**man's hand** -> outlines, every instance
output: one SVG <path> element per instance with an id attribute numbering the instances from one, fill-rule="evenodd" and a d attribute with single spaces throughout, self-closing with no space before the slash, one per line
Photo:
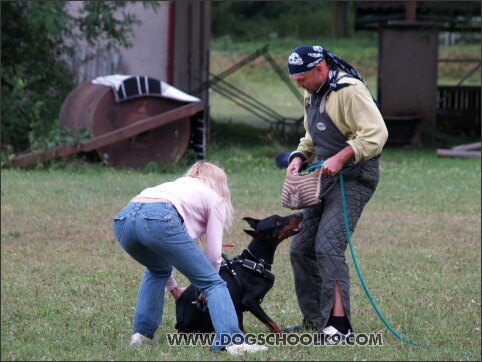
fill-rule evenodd
<path id="1" fill-rule="evenodd" d="M 329 158 L 325 161 L 324 162 L 321 168 L 321 173 L 333 176 L 337 174 L 341 169 L 343 166 L 343 164 L 336 155 L 334 156 Z"/>
<path id="2" fill-rule="evenodd" d="M 321 168 L 321 173 L 333 176 L 337 174 L 342 168 L 345 163 L 351 159 L 353 159 L 355 155 L 352 147 L 348 145 L 338 153 L 324 161 L 324 162 Z"/>
<path id="3" fill-rule="evenodd" d="M 299 157 L 294 157 L 289 165 L 288 165 L 286 173 L 289 174 L 293 174 L 298 173 L 301 167 L 302 163 L 302 159 Z"/>

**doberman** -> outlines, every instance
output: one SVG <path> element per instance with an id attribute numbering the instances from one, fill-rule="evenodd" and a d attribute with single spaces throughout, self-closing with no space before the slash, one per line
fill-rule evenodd
<path id="1" fill-rule="evenodd" d="M 260 305 L 264 297 L 274 284 L 275 277 L 271 270 L 275 252 L 278 245 L 284 240 L 298 233 L 301 229 L 302 213 L 298 212 L 284 217 L 277 215 L 273 215 L 261 220 L 248 217 L 243 218 L 254 230 L 243 230 L 253 238 L 247 248 L 230 260 L 223 254 L 224 262 L 220 269 L 220 276 L 226 281 L 237 315 L 240 329 L 244 331 L 243 318 L 243 312 L 249 311 L 268 327 L 271 332 L 281 334 L 280 328 L 266 313 Z M 194 285 L 189 285 L 176 302 L 176 323 L 175 327 L 179 333 L 191 333 L 195 332 L 210 333 L 214 330 L 206 304 L 199 300 L 199 294 Z"/>

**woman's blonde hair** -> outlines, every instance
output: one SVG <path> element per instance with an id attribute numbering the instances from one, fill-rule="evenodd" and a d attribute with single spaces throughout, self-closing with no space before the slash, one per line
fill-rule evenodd
<path id="1" fill-rule="evenodd" d="M 231 202 L 231 194 L 228 185 L 228 179 L 224 170 L 215 162 L 201 160 L 192 165 L 185 174 L 185 176 L 200 179 L 205 184 L 212 189 L 219 195 L 226 207 L 226 221 L 224 227 L 227 232 L 232 225 L 233 221 L 234 209 Z"/>

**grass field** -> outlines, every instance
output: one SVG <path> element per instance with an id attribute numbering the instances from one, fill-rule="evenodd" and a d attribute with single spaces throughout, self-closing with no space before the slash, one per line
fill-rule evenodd
<path id="1" fill-rule="evenodd" d="M 431 348 L 407 344 L 395 336 L 376 313 L 364 291 L 355 269 L 351 253 L 347 250 L 351 279 L 353 325 L 358 333 L 381 333 L 383 346 L 320 347 L 288 346 L 271 346 L 267 352 L 240 357 L 211 353 L 208 346 L 187 347 L 167 345 L 166 333 L 175 332 L 174 302 L 166 295 L 164 320 L 156 335 L 157 345 L 144 348 L 128 347 L 138 286 L 143 268 L 130 259 L 116 243 L 112 230 L 112 219 L 128 200 L 144 188 L 179 176 L 188 168 L 183 164 L 163 172 L 113 170 L 100 165 L 79 165 L 47 170 L 1 170 L 1 360 L 240 360 L 427 360 L 480 360 L 481 338 L 481 212 L 481 159 L 438 158 L 433 150 L 386 149 L 381 160 L 381 178 L 377 192 L 367 206 L 352 239 L 359 270 L 374 302 L 390 327 L 404 338 Z M 225 243 L 235 243 L 235 248 L 225 250 L 229 257 L 240 251 L 250 242 L 243 230 L 248 225 L 240 219 L 245 216 L 261 218 L 276 213 L 283 215 L 291 212 L 280 205 L 280 193 L 285 171 L 276 168 L 274 158 L 283 148 L 278 145 L 225 147 L 213 145 L 208 158 L 218 161 L 227 171 L 236 211 L 233 231 L 225 237 Z M 261 305 L 281 327 L 300 322 L 300 315 L 293 289 L 288 240 L 278 247 L 273 268 L 277 280 Z M 246 332 L 267 333 L 267 328 L 248 313 L 245 317 Z M 178 275 L 179 284 L 187 283 L 182 275 Z"/>

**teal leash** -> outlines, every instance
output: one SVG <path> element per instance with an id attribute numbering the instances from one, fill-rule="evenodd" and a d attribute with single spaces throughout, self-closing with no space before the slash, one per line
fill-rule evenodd
<path id="1" fill-rule="evenodd" d="M 340 187 L 341 193 L 343 214 L 347 238 L 355 269 L 362 286 L 372 306 L 379 317 L 384 324 L 390 331 L 393 334 L 402 341 L 409 344 L 416 346 L 427 348 L 433 350 L 442 350 L 434 347 L 415 342 L 405 338 L 392 328 L 392 327 L 383 316 L 380 311 L 369 292 L 367 287 L 361 274 L 356 258 L 351 239 L 349 228 L 348 218 L 346 208 L 346 201 L 344 189 L 343 177 L 341 172 L 339 172 Z M 462 355 L 470 357 L 474 357 L 478 355 L 466 352 L 462 352 Z M 449 350 L 445 350 L 445 352 L 454 352 Z M 313 165 L 319 167 L 322 163 L 321 161 L 320 165 Z"/>
<path id="2" fill-rule="evenodd" d="M 307 168 L 308 173 L 309 173 L 322 166 L 324 161 L 322 159 L 322 161 Z"/>
<path id="3" fill-rule="evenodd" d="M 312 172 L 316 170 L 316 169 L 321 167 L 322 166 L 324 161 L 323 160 L 316 164 L 314 164 L 306 169 L 307 172 L 298 172 L 298 175 L 307 175 Z"/>

